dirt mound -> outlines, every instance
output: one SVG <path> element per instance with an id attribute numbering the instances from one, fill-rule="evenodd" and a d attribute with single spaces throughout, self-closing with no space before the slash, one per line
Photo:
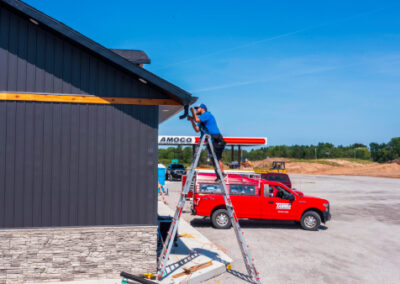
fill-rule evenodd
<path id="1" fill-rule="evenodd" d="M 388 163 L 382 164 L 365 161 L 353 161 L 337 159 L 306 160 L 296 160 L 281 158 L 270 158 L 260 161 L 253 162 L 255 167 L 267 169 L 271 167 L 273 161 L 285 161 L 288 173 L 290 173 L 324 175 L 337 175 L 360 176 L 387 177 L 396 178 L 400 178 L 400 164 L 396 163 Z"/>
<path id="2" fill-rule="evenodd" d="M 253 164 L 255 168 L 264 168 L 266 169 L 272 167 L 272 162 L 275 161 L 283 161 L 288 162 L 289 159 L 285 158 L 269 158 L 267 159 L 266 159 L 258 161 L 251 161 Z"/>
<path id="3" fill-rule="evenodd" d="M 375 164 L 370 164 L 359 167 L 347 168 L 349 167 L 341 168 L 334 168 L 327 170 L 325 174 L 340 175 L 364 176 L 387 177 L 400 178 L 400 165 L 395 163 L 387 164 L 381 164 L 373 163 Z"/>
<path id="4" fill-rule="evenodd" d="M 391 163 L 396 163 L 400 165 L 400 158 L 398 158 L 396 159 L 391 161 Z"/>

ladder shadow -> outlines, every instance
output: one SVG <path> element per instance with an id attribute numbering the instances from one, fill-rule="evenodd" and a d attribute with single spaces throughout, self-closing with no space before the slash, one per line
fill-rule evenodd
<path id="1" fill-rule="evenodd" d="M 226 272 L 240 279 L 245 282 L 254 284 L 256 283 L 249 275 L 241 273 L 241 272 L 235 270 L 229 269 L 231 270 L 227 270 Z"/>
<path id="2" fill-rule="evenodd" d="M 225 267 L 230 263 L 220 258 L 218 254 L 212 251 L 200 248 L 195 248 L 194 250 L 199 253 L 199 254 L 204 255 L 215 261 L 222 263 L 226 266 Z M 235 270 L 229 269 L 231 270 L 226 269 L 226 272 L 248 283 L 256 283 L 249 275 L 241 273 L 241 272 Z"/>
<path id="3" fill-rule="evenodd" d="M 212 251 L 201 248 L 195 248 L 194 251 L 196 251 L 199 255 L 203 255 L 209 258 L 213 261 L 219 262 L 225 265 L 225 266 L 229 264 L 230 263 L 220 258 L 218 254 Z"/>
<path id="4" fill-rule="evenodd" d="M 200 254 L 195 251 L 192 251 L 185 257 L 173 263 L 169 264 L 165 267 L 165 276 L 163 277 L 166 277 L 170 275 L 176 271 L 183 266 L 199 256 Z"/>
<path id="5" fill-rule="evenodd" d="M 165 277 L 169 276 L 177 270 L 201 255 L 203 255 L 209 258 L 213 261 L 222 263 L 225 267 L 230 263 L 220 258 L 218 254 L 212 251 L 201 248 L 194 248 L 194 249 L 190 251 L 183 243 L 181 243 L 177 245 L 185 246 L 185 253 L 188 253 L 188 255 L 180 260 L 173 263 L 167 265 L 165 271 Z M 243 277 L 247 276 L 243 274 Z M 238 271 L 239 274 L 236 275 L 241 275 Z M 254 282 L 250 282 L 248 283 L 252 283 Z"/>

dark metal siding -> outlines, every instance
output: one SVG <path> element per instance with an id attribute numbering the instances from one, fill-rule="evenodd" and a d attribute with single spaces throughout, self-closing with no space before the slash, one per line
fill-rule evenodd
<path id="1" fill-rule="evenodd" d="M 157 160 L 158 106 L 123 106 L 0 101 L 0 228 L 23 227 L 140 224 L 156 225 L 157 205 Z M 79 94 L 103 96 L 163 98 L 167 97 L 105 60 L 47 30 L 33 24 L 0 3 L 0 91 Z"/>
<path id="2" fill-rule="evenodd" d="M 85 225 L 142 224 L 155 224 L 157 192 L 157 144 L 158 108 L 153 106 L 126 106 L 116 107 L 108 105 L 86 105 L 47 103 L 15 102 L 1 101 L 0 109 L 0 227 L 80 226 Z"/>

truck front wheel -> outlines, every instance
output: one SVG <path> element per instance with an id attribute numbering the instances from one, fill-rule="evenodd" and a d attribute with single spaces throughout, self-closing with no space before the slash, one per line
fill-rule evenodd
<path id="1" fill-rule="evenodd" d="M 317 212 L 313 211 L 309 211 L 305 213 L 304 213 L 301 219 L 300 223 L 302 227 L 304 230 L 317 231 L 321 223 L 321 218 L 319 214 Z"/>
<path id="2" fill-rule="evenodd" d="M 211 220 L 214 227 L 218 229 L 227 229 L 231 227 L 231 222 L 230 218 L 226 209 L 219 209 L 215 211 L 214 211 L 211 217 Z"/>

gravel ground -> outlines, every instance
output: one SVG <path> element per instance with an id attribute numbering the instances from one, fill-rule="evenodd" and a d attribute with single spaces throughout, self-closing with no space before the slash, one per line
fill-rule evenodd
<path id="1" fill-rule="evenodd" d="M 292 222 L 278 222 L 242 220 L 241 225 L 260 274 L 263 283 L 400 283 L 400 179 L 361 177 L 291 175 L 293 186 L 308 195 L 329 199 L 331 206 L 332 220 L 315 232 L 304 231 Z M 208 219 L 190 215 L 189 201 L 183 217 L 211 241 L 226 249 L 228 255 L 233 258 L 233 270 L 207 282 L 209 283 L 245 283 L 242 273 L 246 272 L 233 230 L 215 230 Z M 168 182 L 169 192 L 167 199 L 169 206 L 175 208 L 181 186 L 180 182 Z"/>

